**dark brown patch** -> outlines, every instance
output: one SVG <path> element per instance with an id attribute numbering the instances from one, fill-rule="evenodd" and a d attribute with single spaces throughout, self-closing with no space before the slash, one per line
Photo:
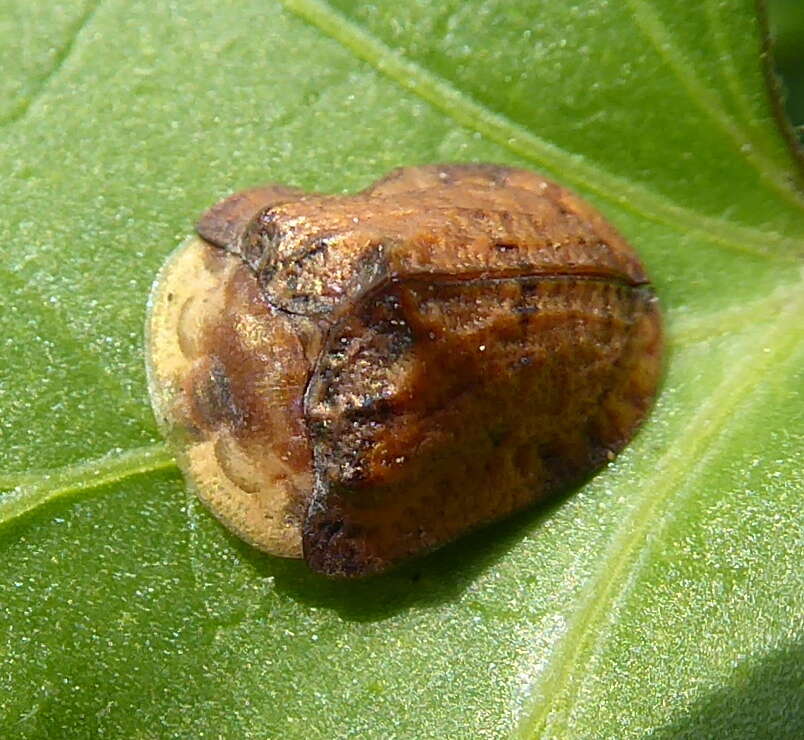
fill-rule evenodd
<path id="1" fill-rule="evenodd" d="M 241 428 L 245 421 L 244 411 L 239 407 L 232 393 L 231 382 L 224 366 L 219 358 L 213 356 L 205 370 L 202 377 L 195 383 L 195 390 L 196 410 L 207 426 L 212 427 L 224 425 L 234 430 Z"/>

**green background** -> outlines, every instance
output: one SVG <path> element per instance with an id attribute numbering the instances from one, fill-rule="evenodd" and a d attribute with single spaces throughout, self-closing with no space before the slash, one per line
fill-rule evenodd
<path id="1" fill-rule="evenodd" d="M 427 0 L 370 4 L 315 0 L 200 2 L 85 0 L 66 4 L 1 1 L 0 6 L 0 282 L 0 737 L 302 737 L 801 737 L 803 730 L 801 513 L 804 461 L 804 311 L 802 170 L 777 126 L 760 61 L 763 33 L 753 0 L 577 0 Z M 552 503 L 481 532 L 382 578 L 355 584 L 332 583 L 311 574 L 303 564 L 261 556 L 229 536 L 187 492 L 155 427 L 145 389 L 142 335 L 147 290 L 163 259 L 191 233 L 194 217 L 232 190 L 270 180 L 334 192 L 355 191 L 399 164 L 464 160 L 499 162 L 541 170 L 594 202 L 640 251 L 667 317 L 667 370 L 656 408 L 641 433 L 617 460 L 584 486 Z"/>
<path id="2" fill-rule="evenodd" d="M 804 4 L 799 0 L 769 0 L 768 9 L 771 33 L 774 41 L 774 54 L 777 70 L 783 81 L 785 96 L 785 107 L 788 115 L 797 130 L 799 140 L 804 140 Z"/>

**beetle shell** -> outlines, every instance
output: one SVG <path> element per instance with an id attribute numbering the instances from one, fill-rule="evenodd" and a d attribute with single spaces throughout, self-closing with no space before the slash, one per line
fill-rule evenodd
<path id="1" fill-rule="evenodd" d="M 312 569 L 332 576 L 353 577 L 377 573 L 577 483 L 612 458 L 627 443 L 653 403 L 661 370 L 662 335 L 658 304 L 638 258 L 624 240 L 593 208 L 565 189 L 531 172 L 492 165 L 446 165 L 401 168 L 354 197 L 311 194 L 279 185 L 239 192 L 208 211 L 198 224 L 198 235 L 172 255 L 156 280 L 150 302 L 147 351 L 150 392 L 159 423 L 176 448 L 180 466 L 200 498 L 223 523 L 255 547 L 283 557 L 304 557 Z"/>

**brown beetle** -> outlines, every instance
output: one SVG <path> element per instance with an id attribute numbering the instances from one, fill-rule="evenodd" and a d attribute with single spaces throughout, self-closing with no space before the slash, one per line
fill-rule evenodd
<path id="1" fill-rule="evenodd" d="M 489 165 L 446 165 L 401 168 L 354 197 L 321 195 L 273 185 L 241 192 L 216 205 L 201 218 L 198 238 L 181 247 L 164 266 L 152 291 L 148 331 L 149 384 L 158 421 L 177 448 L 180 466 L 201 499 L 224 524 L 257 548 L 281 556 L 305 558 L 312 569 L 332 576 L 351 577 L 380 572 L 405 558 L 429 551 L 485 523 L 504 517 L 584 478 L 625 446 L 648 411 L 657 390 L 662 346 L 660 313 L 643 268 L 630 247 L 593 208 L 560 186 L 528 171 Z"/>

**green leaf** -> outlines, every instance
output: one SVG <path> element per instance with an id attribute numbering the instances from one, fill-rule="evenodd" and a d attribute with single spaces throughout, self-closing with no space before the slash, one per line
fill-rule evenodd
<path id="1" fill-rule="evenodd" d="M 804 337 L 804 206 L 800 172 L 777 128 L 759 60 L 764 36 L 752 0 L 583 0 L 430 0 L 373 4 L 324 0 L 34 3 L 6 0 L 0 26 L 1 213 L 0 508 L 0 734 L 4 737 L 645 737 L 794 737 L 803 732 L 801 522 Z M 663 389 L 650 422 L 623 455 L 588 484 L 558 501 L 486 530 L 389 575 L 363 584 L 332 583 L 310 574 L 302 563 L 263 557 L 227 534 L 187 492 L 156 430 L 146 396 L 142 351 L 145 299 L 157 268 L 204 208 L 236 189 L 270 180 L 336 192 L 357 190 L 396 165 L 465 160 L 494 161 L 542 170 L 590 199 L 612 219 L 643 256 L 667 314 L 669 356 Z"/>

